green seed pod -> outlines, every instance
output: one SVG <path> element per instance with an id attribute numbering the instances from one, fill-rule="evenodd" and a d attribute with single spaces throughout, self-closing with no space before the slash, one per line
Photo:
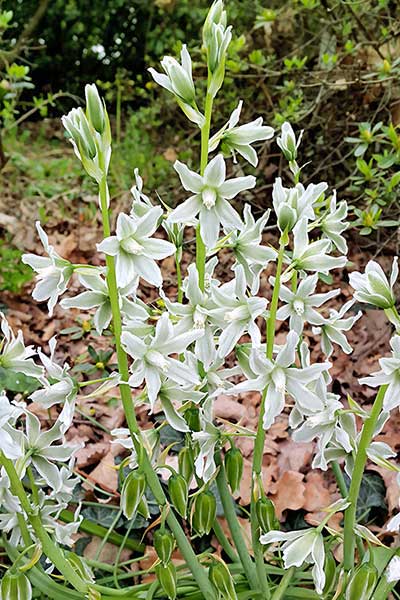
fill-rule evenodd
<path id="1" fill-rule="evenodd" d="M 184 447 L 179 453 L 178 458 L 179 472 L 185 479 L 189 483 L 193 477 L 194 469 L 194 457 L 192 449 L 188 447 Z"/>
<path id="2" fill-rule="evenodd" d="M 269 499 L 265 497 L 262 497 L 257 500 L 255 510 L 256 508 L 256 514 L 257 520 L 261 529 L 263 533 L 267 533 L 272 530 L 279 530 L 280 526 L 279 521 L 276 516 L 274 503 Z"/>
<path id="3" fill-rule="evenodd" d="M 146 519 L 149 519 L 150 515 L 147 500 L 145 496 L 143 496 L 139 503 L 136 511 Z"/>
<path id="4" fill-rule="evenodd" d="M 21 572 L 13 572 L 9 570 L 2 578 L 0 588 L 0 596 L 1 600 L 31 600 L 32 596 L 32 590 L 30 582 L 27 576 Z"/>
<path id="5" fill-rule="evenodd" d="M 191 431 L 197 432 L 200 431 L 201 427 L 199 411 L 200 410 L 196 407 L 192 407 L 185 410 L 184 416 L 187 423 Z"/>
<path id="6" fill-rule="evenodd" d="M 184 518 L 186 518 L 187 511 L 188 493 L 188 485 L 186 480 L 184 476 L 180 474 L 173 474 L 168 481 L 168 488 L 169 492 L 170 500 L 172 504 L 178 513 Z"/>
<path id="7" fill-rule="evenodd" d="M 233 580 L 231 575 L 226 565 L 219 562 L 214 562 L 209 569 L 209 578 L 212 583 L 215 587 L 218 593 L 219 597 L 221 597 L 225 600 L 236 600 L 237 598 Z"/>
<path id="8" fill-rule="evenodd" d="M 177 578 L 176 569 L 173 563 L 170 562 L 166 565 L 160 564 L 156 565 L 155 570 L 157 578 L 165 594 L 168 596 L 169 600 L 175 600 L 176 596 Z"/>
<path id="9" fill-rule="evenodd" d="M 103 103 L 100 98 L 97 88 L 95 84 L 86 84 L 85 89 L 86 102 L 87 116 L 89 121 L 95 130 L 100 134 L 102 134 L 105 128 L 105 120 L 104 115 L 105 109 Z"/>
<path id="10" fill-rule="evenodd" d="M 329 596 L 327 595 L 333 592 L 337 583 L 337 575 L 336 562 L 334 556 L 330 550 L 326 550 L 324 569 L 324 571 L 326 578 L 326 582 L 323 591 L 324 596 Z"/>
<path id="11" fill-rule="evenodd" d="M 243 473 L 243 458 L 241 453 L 238 448 L 233 447 L 225 454 L 225 458 L 224 460 L 227 478 L 233 494 L 239 489 L 239 488 Z"/>
<path id="12" fill-rule="evenodd" d="M 121 507 L 126 518 L 131 519 L 135 516 L 140 503 L 144 494 L 146 487 L 146 482 L 144 474 L 138 471 L 131 471 L 124 481 L 121 493 Z"/>
<path id="13" fill-rule="evenodd" d="M 195 499 L 194 508 L 192 515 L 192 523 L 193 527 L 197 532 L 200 535 L 208 534 L 212 527 L 216 517 L 216 500 L 214 496 L 210 491 L 206 491 L 199 494 Z"/>
<path id="14" fill-rule="evenodd" d="M 160 530 L 157 530 L 154 535 L 154 546 L 158 556 L 162 563 L 165 565 L 170 561 L 172 553 L 174 549 L 175 545 L 175 541 L 173 535 L 168 531 L 161 532 Z"/>
<path id="15" fill-rule="evenodd" d="M 370 599 L 376 584 L 378 576 L 378 572 L 375 566 L 369 563 L 363 563 L 352 572 L 347 584 L 345 594 L 345 600 L 368 600 Z"/>

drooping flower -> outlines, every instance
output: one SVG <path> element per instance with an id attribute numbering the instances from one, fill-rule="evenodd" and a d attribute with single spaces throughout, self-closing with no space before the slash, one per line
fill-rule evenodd
<path id="1" fill-rule="evenodd" d="M 255 296 L 250 297 L 246 294 L 247 288 L 243 266 L 239 265 L 235 269 L 235 277 L 234 279 L 218 288 L 214 288 L 212 292 L 212 299 L 217 307 L 208 311 L 212 322 L 222 331 L 219 338 L 218 357 L 226 357 L 233 349 L 235 345 L 243 334 L 247 332 L 250 336 L 253 343 L 254 347 L 259 347 L 261 343 L 261 333 L 255 321 L 258 317 L 264 313 L 268 301 L 264 298 Z"/>
<path id="2" fill-rule="evenodd" d="M 116 227 L 116 235 L 108 237 L 97 245 L 98 250 L 110 256 L 115 256 L 116 262 L 116 270 L 118 285 L 123 288 L 131 284 L 138 275 L 153 285 L 160 287 L 162 283 L 162 274 L 155 260 L 161 260 L 175 252 L 175 247 L 168 241 L 151 237 L 157 229 L 159 219 L 162 214 L 162 208 L 155 207 L 139 218 L 134 218 L 123 213 L 119 214 Z"/>
<path id="3" fill-rule="evenodd" d="M 274 131 L 272 127 L 262 125 L 263 119 L 259 117 L 251 122 L 237 127 L 243 103 L 240 99 L 238 106 L 232 113 L 229 120 L 209 141 L 209 152 L 215 151 L 220 143 L 223 153 L 231 153 L 235 159 L 235 151 L 242 156 L 251 164 L 256 167 L 258 163 L 258 158 L 257 153 L 251 145 L 255 142 L 271 139 L 274 135 Z"/>
<path id="4" fill-rule="evenodd" d="M 323 233 L 323 237 L 329 238 L 341 254 L 347 254 L 348 249 L 346 241 L 342 234 L 348 227 L 348 223 L 344 222 L 348 213 L 348 207 L 346 201 L 341 201 L 337 207 L 337 198 L 336 191 L 335 189 L 329 203 L 329 212 L 321 219 L 320 227 Z"/>
<path id="5" fill-rule="evenodd" d="M 247 284 L 250 288 L 253 295 L 258 292 L 260 281 L 260 274 L 267 266 L 270 261 L 275 259 L 277 255 L 276 250 L 269 246 L 264 246 L 261 244 L 263 231 L 269 216 L 269 210 L 256 221 L 252 214 L 250 205 L 246 204 L 244 208 L 244 225 L 241 230 L 233 231 L 229 237 L 229 242 L 236 260 L 236 264 L 240 264 L 243 267 Z"/>
<path id="6" fill-rule="evenodd" d="M 260 540 L 262 544 L 270 544 L 276 542 L 283 542 L 282 549 L 285 569 L 292 567 L 301 567 L 304 563 L 313 564 L 312 573 L 317 594 L 322 594 L 326 579 L 324 570 L 325 554 L 324 542 L 322 534 L 318 528 L 310 528 L 290 532 L 272 531 L 265 534 L 261 535 Z"/>
<path id="7" fill-rule="evenodd" d="M 390 341 L 390 345 L 392 349 L 392 356 L 379 359 L 381 370 L 372 374 L 370 376 L 359 379 L 359 384 L 371 387 L 379 387 L 384 384 L 388 386 L 384 396 L 383 405 L 383 410 L 388 412 L 395 408 L 400 406 L 400 335 L 394 335 Z"/>
<path id="8" fill-rule="evenodd" d="M 227 394 L 240 393 L 246 391 L 266 391 L 264 419 L 263 425 L 266 430 L 272 425 L 276 417 L 282 412 L 285 402 L 285 395 L 289 394 L 300 407 L 300 411 L 304 408 L 311 411 L 314 406 L 317 411 L 321 404 L 320 399 L 307 385 L 317 380 L 321 374 L 329 369 L 330 363 L 315 364 L 302 368 L 294 367 L 296 350 L 299 338 L 296 332 L 290 331 L 287 337 L 285 346 L 280 349 L 275 359 L 271 360 L 265 357 L 265 354 L 256 348 L 251 350 L 249 364 L 254 376 L 226 391 Z"/>
<path id="9" fill-rule="evenodd" d="M 365 302 L 384 309 L 391 309 L 395 304 L 396 300 L 393 292 L 393 288 L 398 276 L 398 259 L 396 256 L 393 260 L 390 279 L 389 282 L 381 266 L 377 262 L 370 260 L 366 266 L 364 273 L 354 272 L 349 275 L 350 284 L 355 290 L 354 297 L 360 302 Z"/>
<path id="10" fill-rule="evenodd" d="M 327 274 L 332 269 L 344 267 L 347 261 L 346 256 L 333 257 L 326 254 L 330 251 L 331 245 L 330 239 L 320 239 L 309 243 L 307 228 L 307 221 L 304 217 L 296 225 L 293 230 L 294 236 L 294 246 L 291 266 L 297 270 L 313 271 Z"/>
<path id="11" fill-rule="evenodd" d="M 39 378 L 43 375 L 43 369 L 35 363 L 31 357 L 36 354 L 32 346 L 25 347 L 22 330 L 18 331 L 17 336 L 15 336 L 8 323 L 4 315 L 0 312 L 1 324 L 1 330 L 4 337 L 0 344 L 0 367 L 6 370 L 25 374 L 30 377 Z"/>
<path id="12" fill-rule="evenodd" d="M 182 184 L 185 189 L 195 194 L 174 209 L 169 218 L 170 222 L 185 222 L 192 220 L 194 216 L 199 215 L 201 237 L 206 246 L 211 250 L 216 245 L 221 224 L 229 230 L 242 228 L 243 224 L 238 214 L 228 201 L 244 190 L 253 188 L 256 182 L 255 177 L 251 176 L 234 178 L 229 180 L 225 180 L 226 172 L 226 166 L 222 155 L 217 155 L 207 166 L 202 176 L 192 171 L 182 163 L 177 160 L 174 166 L 180 177 Z"/>
<path id="13" fill-rule="evenodd" d="M 286 304 L 277 310 L 277 320 L 285 320 L 289 317 L 289 324 L 290 330 L 293 330 L 300 335 L 303 329 L 305 322 L 315 325 L 321 325 L 324 321 L 323 315 L 314 309 L 319 307 L 330 299 L 336 296 L 340 293 L 339 289 L 324 293 L 314 294 L 318 280 L 318 273 L 300 281 L 296 291 L 292 291 L 287 287 L 283 285 L 280 287 L 279 296 Z M 274 284 L 275 279 L 271 277 L 271 283 Z"/>
<path id="14" fill-rule="evenodd" d="M 354 304 L 355 300 L 352 299 L 347 302 L 337 311 L 334 309 L 329 309 L 329 318 L 323 318 L 323 322 L 317 327 L 313 327 L 313 333 L 321 336 L 321 349 L 327 357 L 331 356 L 333 349 L 333 343 L 337 343 L 346 354 L 350 354 L 353 350 L 343 332 L 351 329 L 356 321 L 362 316 L 362 312 L 360 311 L 354 315 L 346 318 L 343 317 Z"/>
<path id="15" fill-rule="evenodd" d="M 131 210 L 131 216 L 137 218 L 144 216 L 153 206 L 148 196 L 143 193 L 143 180 L 139 173 L 138 167 L 134 169 L 135 184 L 131 188 L 131 192 L 133 199 Z"/>
<path id="16" fill-rule="evenodd" d="M 154 336 L 149 339 L 144 340 L 126 329 L 122 332 L 121 341 L 126 351 L 134 360 L 131 370 L 132 374 L 128 383 L 133 387 L 139 387 L 145 379 L 149 401 L 153 408 L 161 387 L 162 381 L 166 376 L 177 384 L 184 386 L 195 385 L 199 383 L 198 374 L 183 363 L 169 356 L 173 354 L 180 354 L 194 341 L 203 334 L 199 329 L 193 329 L 178 335 L 169 318 L 168 313 L 164 313 L 157 323 Z"/>
<path id="17" fill-rule="evenodd" d="M 37 272 L 37 283 L 31 295 L 36 301 L 41 302 L 48 299 L 48 306 L 49 316 L 52 316 L 54 308 L 59 296 L 63 294 L 67 289 L 68 283 L 74 271 L 73 265 L 68 261 L 60 257 L 48 240 L 48 237 L 37 220 L 36 226 L 40 239 L 47 254 L 47 257 L 30 254 L 24 254 L 21 260 Z"/>
<path id="18" fill-rule="evenodd" d="M 195 95 L 195 90 L 192 73 L 192 63 L 190 55 L 185 44 L 181 48 L 181 65 L 174 57 L 166 56 L 162 59 L 161 64 L 165 74 L 159 73 L 152 68 L 148 69 L 153 78 L 156 82 L 174 95 L 180 107 L 189 119 L 200 127 L 204 125 L 204 115 L 201 114 L 196 104 Z"/>

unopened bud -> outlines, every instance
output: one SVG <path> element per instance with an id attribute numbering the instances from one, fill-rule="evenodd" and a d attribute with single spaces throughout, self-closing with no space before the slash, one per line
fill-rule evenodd
<path id="1" fill-rule="evenodd" d="M 242 479 L 243 471 L 243 458 L 239 448 L 231 447 L 225 455 L 225 459 L 224 460 L 227 478 L 233 494 L 238 490 Z"/>
<path id="2" fill-rule="evenodd" d="M 192 519 L 192 525 L 199 535 L 209 534 L 216 518 L 216 500 L 214 496 L 209 490 L 205 492 L 202 492 L 196 497 Z"/>
<path id="3" fill-rule="evenodd" d="M 100 134 L 104 133 L 105 125 L 105 115 L 104 117 L 105 110 L 104 105 L 99 95 L 97 88 L 95 84 L 86 84 L 85 89 L 86 102 L 87 116 L 89 121 L 95 130 Z"/>
<path id="4" fill-rule="evenodd" d="M 369 600 L 378 578 L 378 572 L 375 566 L 369 563 L 363 563 L 353 571 L 347 584 L 345 595 L 345 600 Z"/>
<path id="5" fill-rule="evenodd" d="M 154 533 L 154 547 L 161 562 L 165 565 L 170 562 L 171 557 L 175 546 L 175 541 L 173 536 L 170 532 L 166 531 L 162 532 L 159 530 Z"/>
<path id="6" fill-rule="evenodd" d="M 168 564 L 158 564 L 155 569 L 157 578 L 164 592 L 170 600 L 175 600 L 176 596 L 177 578 L 176 569 L 173 563 L 169 562 Z"/>
<path id="7" fill-rule="evenodd" d="M 138 471 L 132 471 L 126 478 L 123 485 L 121 493 L 121 507 L 126 518 L 131 519 L 135 516 L 141 500 L 144 494 L 146 487 L 146 482 L 144 474 Z"/>
<path id="8" fill-rule="evenodd" d="M 188 497 L 188 485 L 187 481 L 183 475 L 179 474 L 173 474 L 168 481 L 168 488 L 169 492 L 170 500 L 172 504 L 178 513 L 184 518 L 186 518 Z"/>
<path id="9" fill-rule="evenodd" d="M 32 590 L 30 582 L 27 576 L 21 572 L 14 572 L 10 571 L 6 572 L 1 581 L 0 590 L 0 594 L 1 600 L 31 600 L 32 596 Z"/>
<path id="10" fill-rule="evenodd" d="M 233 580 L 231 575 L 226 565 L 220 562 L 214 562 L 210 567 L 209 572 L 209 576 L 210 580 L 215 587 L 217 591 L 220 598 L 222 597 L 225 600 L 236 600 L 237 598 Z"/>
<path id="11" fill-rule="evenodd" d="M 179 453 L 178 458 L 179 472 L 185 479 L 189 483 L 193 477 L 194 469 L 194 457 L 192 449 L 188 447 L 184 447 Z"/>
<path id="12" fill-rule="evenodd" d="M 256 515 L 259 526 L 263 533 L 267 533 L 273 530 L 279 530 L 280 526 L 279 521 L 276 516 L 274 503 L 269 499 L 265 497 L 262 497 L 257 500 L 255 508 L 256 508 Z"/>
<path id="13" fill-rule="evenodd" d="M 281 232 L 286 231 L 291 231 L 295 225 L 297 220 L 297 216 L 296 212 L 293 208 L 288 205 L 283 204 L 279 208 L 277 218 L 278 216 L 278 225 Z"/>

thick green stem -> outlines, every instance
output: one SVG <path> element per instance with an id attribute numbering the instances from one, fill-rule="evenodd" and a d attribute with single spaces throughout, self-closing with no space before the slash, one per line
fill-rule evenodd
<path id="1" fill-rule="evenodd" d="M 282 600 L 286 597 L 285 593 L 288 587 L 292 580 L 295 573 L 295 567 L 290 567 L 286 572 L 277 588 L 276 589 L 272 597 L 272 600 Z"/>
<path id="2" fill-rule="evenodd" d="M 87 583 L 83 581 L 79 575 L 65 557 L 58 545 L 52 540 L 43 526 L 39 510 L 32 507 L 24 487 L 15 469 L 13 462 L 0 453 L 0 461 L 6 471 L 10 482 L 10 486 L 13 494 L 17 496 L 20 502 L 21 506 L 34 530 L 44 553 L 60 572 L 69 583 L 78 591 L 82 593 L 87 593 Z M 24 534 L 24 539 L 27 533 L 25 529 Z"/>
<path id="3" fill-rule="evenodd" d="M 384 397 L 387 387 L 386 385 L 380 388 L 370 414 L 363 427 L 357 451 L 348 495 L 348 499 L 350 506 L 345 510 L 344 527 L 344 570 L 349 571 L 353 568 L 354 564 L 355 533 L 357 502 L 363 475 L 367 459 L 367 451 L 372 439 L 378 418 L 382 410 Z"/>
<path id="4" fill-rule="evenodd" d="M 107 283 L 112 313 L 115 343 L 119 372 L 121 376 L 120 390 L 121 398 L 128 426 L 136 451 L 141 457 L 141 467 L 145 475 L 147 483 L 160 507 L 165 507 L 168 503 L 160 482 L 152 466 L 148 455 L 141 441 L 141 433 L 136 418 L 131 391 L 128 384 L 129 370 L 127 355 L 121 344 L 121 336 L 122 326 L 115 267 L 114 257 L 106 255 L 107 277 Z M 175 516 L 172 509 L 168 509 L 167 518 L 168 525 L 173 533 L 179 548 L 188 566 L 204 595 L 205 600 L 214 600 L 215 595 L 205 570 L 199 562 L 181 526 Z M 110 226 L 107 202 L 108 192 L 106 178 L 104 177 L 100 185 L 100 204 L 103 223 L 103 229 L 105 237 L 110 236 Z"/>
<path id="5" fill-rule="evenodd" d="M 201 130 L 201 151 L 200 170 L 200 174 L 203 175 L 208 162 L 208 148 L 210 132 L 213 97 L 207 92 L 205 103 L 205 122 Z M 204 291 L 205 270 L 206 256 L 206 249 L 200 233 L 200 227 L 198 224 L 196 231 L 196 264 L 199 276 L 199 285 L 202 291 Z"/>
<path id="6" fill-rule="evenodd" d="M 223 549 L 232 562 L 235 563 L 239 562 L 239 558 L 226 536 L 217 518 L 216 518 L 213 525 L 213 529 L 216 536 Z"/>
<path id="7" fill-rule="evenodd" d="M 264 565 L 263 548 L 259 541 L 259 537 L 260 533 L 256 518 L 255 506 L 258 496 L 255 486 L 259 486 L 261 481 L 262 462 L 265 438 L 266 433 L 263 424 L 263 420 L 265 409 L 266 390 L 264 390 L 261 401 L 259 418 L 255 443 L 254 447 L 253 464 L 252 494 L 251 501 L 251 511 L 252 541 L 255 554 L 258 577 L 261 587 L 264 592 L 266 598 L 270 598 L 270 593 Z M 275 281 L 270 309 L 270 314 L 267 323 L 267 331 L 266 350 L 267 358 L 272 359 L 275 333 L 276 314 L 279 300 L 279 292 L 283 261 L 286 238 L 286 232 L 281 236 Z"/>
<path id="8" fill-rule="evenodd" d="M 227 520 L 232 536 L 237 551 L 248 581 L 250 586 L 252 586 L 257 577 L 255 566 L 247 550 L 247 548 L 237 516 L 231 494 L 227 484 L 225 468 L 219 453 L 216 453 L 215 458 L 217 466 L 219 466 L 219 471 L 217 475 L 216 481 L 219 493 L 224 510 L 224 515 Z"/>
<path id="9" fill-rule="evenodd" d="M 182 304 L 183 299 L 182 278 L 182 273 L 180 263 L 180 261 L 177 254 L 175 256 L 176 273 L 177 279 L 177 301 Z"/>

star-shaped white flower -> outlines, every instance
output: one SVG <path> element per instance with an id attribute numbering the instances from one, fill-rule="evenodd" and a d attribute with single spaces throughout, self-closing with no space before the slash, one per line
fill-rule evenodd
<path id="1" fill-rule="evenodd" d="M 379 362 L 381 370 L 374 373 L 370 376 L 359 379 L 359 384 L 373 387 L 379 387 L 382 385 L 388 385 L 383 402 L 383 410 L 387 412 L 395 408 L 400 406 L 400 335 L 394 335 L 390 341 L 390 345 L 392 349 L 392 356 L 381 358 Z"/>

